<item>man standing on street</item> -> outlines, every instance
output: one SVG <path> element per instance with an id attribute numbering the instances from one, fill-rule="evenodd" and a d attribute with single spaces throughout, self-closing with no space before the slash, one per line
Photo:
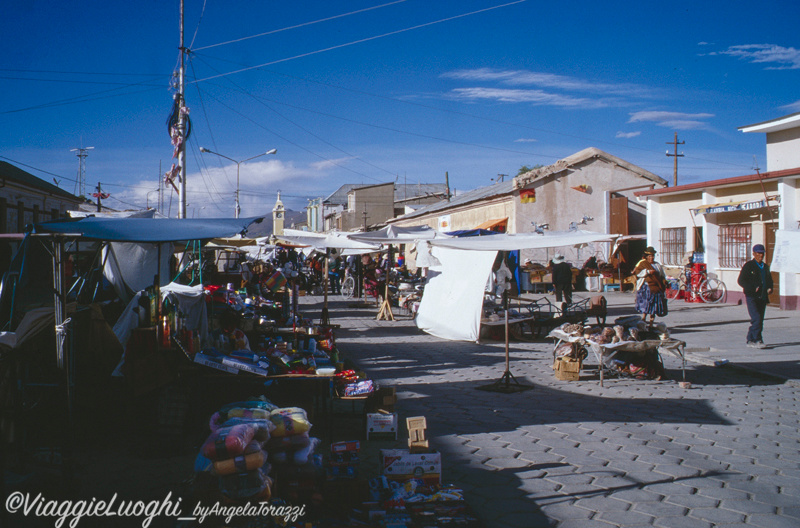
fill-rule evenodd
<path id="1" fill-rule="evenodd" d="M 764 262 L 765 252 L 765 247 L 759 243 L 752 247 L 753 259 L 746 262 L 742 268 L 738 277 L 738 283 L 743 289 L 746 299 L 747 307 L 751 322 L 747 335 L 747 346 L 761 349 L 765 348 L 762 337 L 763 324 L 768 297 L 773 292 L 773 282 L 770 271 L 769 265 Z"/>
<path id="2" fill-rule="evenodd" d="M 562 295 L 567 306 L 572 303 L 572 281 L 573 279 L 571 265 L 565 262 L 565 258 L 562 254 L 557 254 L 552 261 L 552 280 L 554 287 L 557 302 L 562 303 Z M 562 313 L 566 307 L 562 305 Z"/>

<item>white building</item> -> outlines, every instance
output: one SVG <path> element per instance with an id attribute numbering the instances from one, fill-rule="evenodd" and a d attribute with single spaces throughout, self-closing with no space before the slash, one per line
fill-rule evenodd
<path id="1" fill-rule="evenodd" d="M 800 112 L 769 121 L 739 128 L 743 133 L 762 132 L 767 134 L 767 172 L 673 187 L 636 192 L 637 197 L 647 203 L 647 235 L 649 243 L 659 251 L 659 260 L 675 275 L 680 271 L 686 252 L 702 253 L 708 272 L 716 274 L 728 287 L 728 303 L 742 302 L 743 295 L 737 281 L 740 268 L 751 257 L 751 247 L 759 242 L 767 247 L 766 262 L 771 262 L 775 244 L 775 232 L 779 229 L 798 229 L 800 216 Z M 769 302 L 788 310 L 800 309 L 800 273 L 773 273 L 774 291 Z"/>

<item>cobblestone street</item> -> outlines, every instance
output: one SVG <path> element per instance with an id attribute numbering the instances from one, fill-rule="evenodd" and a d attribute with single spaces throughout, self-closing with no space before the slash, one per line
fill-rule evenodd
<path id="1" fill-rule="evenodd" d="M 552 342 L 511 342 L 510 370 L 519 382 L 534 388 L 513 394 L 475 390 L 500 379 L 504 372 L 504 345 L 501 341 L 482 344 L 447 341 L 424 334 L 405 316 L 393 321 L 375 321 L 373 309 L 354 308 L 335 301 L 332 322 L 341 324 L 338 347 L 375 381 L 398 388 L 400 423 L 408 416 L 426 415 L 432 446 L 443 453 L 443 482 L 460 486 L 488 528 L 558 526 L 563 527 L 655 526 L 668 528 L 725 526 L 800 527 L 800 410 L 794 384 L 742 370 L 708 366 L 691 362 L 686 366 L 691 389 L 679 388 L 680 360 L 664 355 L 663 360 L 671 379 L 662 381 L 611 379 L 601 388 L 596 374 L 586 370 L 577 382 L 559 381 L 552 375 Z"/>

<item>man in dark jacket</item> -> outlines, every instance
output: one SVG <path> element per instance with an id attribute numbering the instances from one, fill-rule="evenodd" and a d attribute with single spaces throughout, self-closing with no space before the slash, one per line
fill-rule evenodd
<path id="1" fill-rule="evenodd" d="M 773 282 L 770 271 L 769 265 L 764 262 L 765 248 L 762 244 L 756 244 L 752 249 L 753 259 L 745 263 L 740 272 L 737 282 L 742 288 L 745 295 L 747 307 L 751 322 L 747 335 L 747 346 L 760 349 L 765 348 L 762 337 L 763 323 L 769 294 L 773 292 Z"/>
<path id="2" fill-rule="evenodd" d="M 565 257 L 557 253 L 555 257 L 552 261 L 552 280 L 554 287 L 557 302 L 562 303 L 562 293 L 566 305 L 572 304 L 572 273 L 571 266 L 565 262 Z"/>

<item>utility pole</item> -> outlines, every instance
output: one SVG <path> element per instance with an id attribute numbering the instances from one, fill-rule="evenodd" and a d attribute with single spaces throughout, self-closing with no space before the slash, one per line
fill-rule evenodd
<path id="1" fill-rule="evenodd" d="M 685 141 L 678 142 L 677 130 L 674 135 L 674 142 L 667 142 L 666 144 L 674 146 L 674 154 L 670 154 L 668 150 L 665 155 L 669 157 L 674 157 L 674 186 L 678 186 L 678 157 L 682 157 L 685 155 L 682 153 L 678 155 L 677 146 L 685 144 Z"/>
<path id="2" fill-rule="evenodd" d="M 363 218 L 363 222 L 364 232 L 368 231 L 367 230 L 367 207 L 365 202 L 364 207 Z"/>
<path id="3" fill-rule="evenodd" d="M 178 123 L 179 143 L 178 162 L 180 170 L 179 203 L 178 218 L 186 219 L 186 209 L 187 205 L 186 192 L 186 124 L 184 91 L 185 93 L 185 56 L 186 50 L 184 46 L 184 0 L 180 0 L 180 58 L 178 98 L 179 112 Z"/>
<path id="4" fill-rule="evenodd" d="M 88 147 L 84 148 L 82 147 L 69 150 L 72 152 L 77 152 L 76 156 L 79 157 L 79 168 L 75 191 L 80 196 L 85 196 L 86 191 L 85 186 L 85 159 L 88 155 L 88 151 L 93 149 L 95 147 Z"/>
<path id="5" fill-rule="evenodd" d="M 445 182 L 446 186 L 445 190 L 446 200 L 449 202 L 451 198 L 450 191 L 449 178 L 449 174 L 446 170 L 445 177 Z"/>
<path id="6" fill-rule="evenodd" d="M 91 196 L 96 197 L 97 201 L 96 204 L 97 212 L 101 212 L 101 199 L 106 199 L 111 195 L 108 193 L 103 193 L 101 186 L 101 182 L 98 182 L 96 189 L 96 192 Z"/>

